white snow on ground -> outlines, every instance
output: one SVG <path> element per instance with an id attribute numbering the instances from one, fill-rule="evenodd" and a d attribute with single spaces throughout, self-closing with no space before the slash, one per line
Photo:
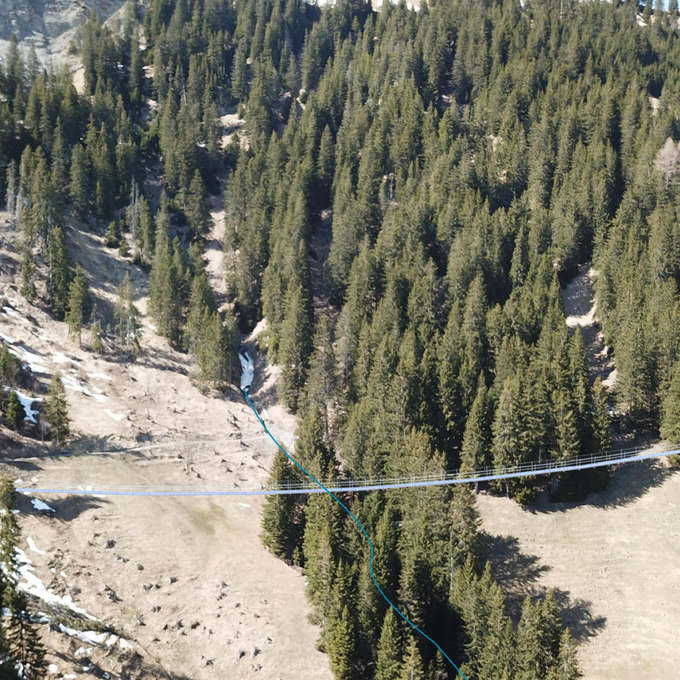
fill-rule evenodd
<path id="1" fill-rule="evenodd" d="M 112 380 L 111 376 L 101 373 L 87 373 L 88 378 L 98 379 L 102 379 L 110 381 Z"/>
<path id="2" fill-rule="evenodd" d="M 91 616 L 85 609 L 77 606 L 73 601 L 70 595 L 58 596 L 50 590 L 46 589 L 41 579 L 34 574 L 34 568 L 30 559 L 28 558 L 23 550 L 16 548 L 17 561 L 19 564 L 19 571 L 23 579 L 18 585 L 19 589 L 27 593 L 35 596 L 50 604 L 58 604 L 64 606 L 77 613 L 81 614 L 94 621 L 97 621 L 96 617 Z"/>
<path id="3" fill-rule="evenodd" d="M 251 507 L 250 505 L 242 502 L 239 502 L 238 505 L 244 507 L 248 508 Z"/>
<path id="4" fill-rule="evenodd" d="M 48 669 L 50 673 L 54 674 L 58 673 L 58 666 L 57 666 L 54 664 L 49 664 Z"/>
<path id="5" fill-rule="evenodd" d="M 52 361 L 55 363 L 71 363 L 77 366 L 83 366 L 82 362 L 72 359 L 61 353 L 52 356 Z"/>
<path id="6" fill-rule="evenodd" d="M 107 632 L 97 633 L 94 631 L 79 631 L 60 624 L 59 627 L 61 631 L 72 637 L 76 637 L 81 640 L 90 644 L 99 645 L 105 643 L 109 637 L 116 637 Z M 92 650 L 87 650 L 81 646 L 76 652 L 76 655 L 84 653 L 87 651 L 91 652 Z"/>
<path id="7" fill-rule="evenodd" d="M 32 406 L 34 402 L 43 401 L 39 398 L 33 398 L 26 395 L 22 393 L 15 389 L 17 396 L 23 407 L 26 414 L 24 421 L 29 421 L 37 424 L 35 417 L 39 412 L 37 410 L 33 410 Z"/>
<path id="8" fill-rule="evenodd" d="M 31 501 L 35 510 L 42 511 L 55 512 L 55 510 L 42 501 L 38 499 L 32 499 Z"/>
<path id="9" fill-rule="evenodd" d="M 81 382 L 70 376 L 60 376 L 60 379 L 66 389 L 68 389 L 81 392 L 87 396 L 94 396 L 86 385 L 82 384 Z"/>
<path id="10" fill-rule="evenodd" d="M 252 384 L 254 377 L 254 363 L 247 351 L 246 350 L 245 356 L 239 353 L 239 357 L 242 368 L 242 373 L 240 386 L 242 390 L 249 388 Z"/>
<path id="11" fill-rule="evenodd" d="M 94 631 L 80 631 L 66 626 L 60 623 L 58 628 L 63 632 L 71 637 L 75 637 L 85 642 L 96 646 L 103 645 L 107 648 L 111 648 L 117 641 L 121 649 L 131 649 L 132 645 L 127 640 L 120 638 L 116 635 L 108 632 L 98 633 Z M 92 648 L 80 647 L 75 653 L 76 656 L 83 654 L 92 652 Z"/>
<path id="12" fill-rule="evenodd" d="M 122 420 L 126 417 L 125 414 L 121 414 L 115 413 L 109 409 L 104 409 L 104 412 L 108 415 L 113 419 L 117 421 L 121 421 Z"/>
<path id="13" fill-rule="evenodd" d="M 0 339 L 1 339 L 5 342 L 10 344 L 14 344 L 15 342 L 11 337 L 7 336 L 2 333 L 0 333 Z"/>
<path id="14" fill-rule="evenodd" d="M 4 306 L 3 308 L 4 312 L 4 316 L 8 317 L 10 316 L 18 319 L 25 323 L 30 325 L 32 323 L 26 318 L 21 316 L 20 314 L 10 307 Z"/>
<path id="15" fill-rule="evenodd" d="M 29 548 L 31 551 L 41 555 L 45 555 L 47 553 L 46 552 L 38 548 L 33 538 L 31 537 L 27 537 L 27 541 Z"/>
<path id="16" fill-rule="evenodd" d="M 46 374 L 50 374 L 44 364 L 44 359 L 39 355 L 27 349 L 20 345 L 13 347 L 9 347 L 9 352 L 13 354 L 23 362 L 29 369 L 32 373 Z"/>

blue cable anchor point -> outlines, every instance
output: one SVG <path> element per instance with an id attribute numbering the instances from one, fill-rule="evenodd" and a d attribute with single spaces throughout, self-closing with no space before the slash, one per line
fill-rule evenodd
<path id="1" fill-rule="evenodd" d="M 340 505 L 348 514 L 361 530 L 365 536 L 370 546 L 370 557 L 369 566 L 370 574 L 374 584 L 381 595 L 393 610 L 416 631 L 429 641 L 433 643 L 436 647 L 464 680 L 469 680 L 460 670 L 452 660 L 440 646 L 440 645 L 427 635 L 404 615 L 388 598 L 384 593 L 377 582 L 373 572 L 372 564 L 374 557 L 374 548 L 370 538 L 364 527 L 350 510 L 329 490 L 318 480 L 306 470 L 293 458 L 288 453 L 271 434 L 256 410 L 248 394 L 249 385 L 245 385 L 242 389 L 251 408 L 265 431 L 270 438 L 289 460 L 320 487 Z"/>

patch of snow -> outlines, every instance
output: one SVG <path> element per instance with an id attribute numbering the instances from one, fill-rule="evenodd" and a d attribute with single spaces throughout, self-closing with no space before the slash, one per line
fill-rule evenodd
<path id="1" fill-rule="evenodd" d="M 55 512 L 55 510 L 42 501 L 38 499 L 32 499 L 31 502 L 35 510 L 42 511 Z"/>
<path id="2" fill-rule="evenodd" d="M 31 479 L 31 482 L 36 483 L 39 481 L 37 477 L 33 476 Z"/>
<path id="3" fill-rule="evenodd" d="M 250 505 L 242 502 L 239 502 L 238 505 L 244 507 L 248 508 L 251 507 Z"/>
<path id="4" fill-rule="evenodd" d="M 28 368 L 31 372 L 41 374 L 50 375 L 44 363 L 44 360 L 38 355 L 25 349 L 19 345 L 15 347 L 9 347 L 9 351 L 23 362 L 24 368 Z"/>
<path id="5" fill-rule="evenodd" d="M 251 386 L 254 379 L 254 363 L 247 351 L 244 351 L 245 356 L 239 353 L 239 357 L 242 368 L 242 373 L 240 385 L 242 390 L 248 389 Z"/>
<path id="6" fill-rule="evenodd" d="M 60 575 L 64 578 L 68 578 L 64 571 L 60 571 Z"/>
<path id="7" fill-rule="evenodd" d="M 117 641 L 118 637 L 117 635 L 113 634 L 111 634 L 109 638 L 105 641 L 104 645 L 108 648 L 110 648 Z"/>
<path id="8" fill-rule="evenodd" d="M 77 676 L 76 674 L 66 674 L 64 675 L 63 676 L 63 680 L 74 680 L 78 677 Z"/>
<path id="9" fill-rule="evenodd" d="M 0 339 L 9 344 L 14 344 L 15 342 L 11 337 L 7 336 L 2 333 L 0 333 Z"/>
<path id="10" fill-rule="evenodd" d="M 12 514 L 20 514 L 20 510 L 16 509 L 14 509 L 13 511 L 12 509 Z"/>
<path id="11" fill-rule="evenodd" d="M 70 363 L 76 366 L 83 366 L 83 363 L 74 359 L 68 357 L 62 353 L 58 353 L 51 358 L 54 363 Z"/>
<path id="12" fill-rule="evenodd" d="M 37 424 L 35 417 L 39 412 L 36 410 L 32 409 L 33 403 L 42 401 L 42 398 L 33 398 L 26 395 L 15 389 L 17 396 L 23 407 L 26 414 L 24 421 L 29 421 Z"/>
<path id="13" fill-rule="evenodd" d="M 111 376 L 101 373 L 87 373 L 88 378 L 98 379 L 102 379 L 110 381 L 112 380 Z"/>
<path id="14" fill-rule="evenodd" d="M 37 597 L 49 604 L 59 604 L 64 606 L 77 613 L 81 614 L 94 621 L 97 621 L 96 617 L 92 616 L 83 608 L 77 606 L 73 601 L 70 595 L 60 596 L 47 589 L 40 578 L 35 575 L 31 560 L 28 558 L 23 550 L 16 548 L 17 561 L 19 564 L 19 571 L 23 579 L 17 586 L 20 590 Z"/>
<path id="15" fill-rule="evenodd" d="M 104 409 L 104 412 L 116 421 L 120 421 L 124 419 L 126 417 L 125 414 L 121 414 L 115 413 L 109 409 Z"/>
<path id="16" fill-rule="evenodd" d="M 93 396 L 95 400 L 96 400 L 101 403 L 105 403 L 108 401 L 108 397 L 104 395 L 100 394 L 95 394 L 91 396 Z"/>
<path id="17" fill-rule="evenodd" d="M 66 388 L 74 391 L 78 391 L 88 396 L 93 396 L 89 390 L 86 385 L 82 384 L 81 382 L 70 376 L 60 376 L 61 381 Z"/>
<path id="18" fill-rule="evenodd" d="M 94 631 L 80 631 L 66 626 L 60 623 L 59 626 L 60 630 L 71 637 L 76 637 L 84 642 L 96 645 L 99 645 L 104 643 L 109 634 L 108 632 L 98 633 Z M 87 648 L 81 647 L 74 653 L 77 655 L 92 652 L 92 648 Z"/>
<path id="19" fill-rule="evenodd" d="M 132 649 L 132 645 L 126 640 L 122 638 L 120 638 L 119 642 L 119 646 L 123 649 Z"/>
<path id="20" fill-rule="evenodd" d="M 53 674 L 59 673 L 58 672 L 58 666 L 57 666 L 54 664 L 49 664 L 48 669 L 48 671 Z"/>
<path id="21" fill-rule="evenodd" d="M 29 548 L 31 551 L 41 555 L 45 555 L 47 553 L 46 552 L 38 548 L 33 538 L 31 537 L 27 537 L 27 541 Z"/>
<path id="22" fill-rule="evenodd" d="M 20 478 L 19 478 L 15 480 L 14 484 L 17 485 L 23 483 L 23 480 Z"/>
<path id="23" fill-rule="evenodd" d="M 27 324 L 31 325 L 31 322 L 26 318 L 21 316 L 20 314 L 10 307 L 4 306 L 3 309 L 5 313 L 4 315 L 13 317 L 18 319 Z"/>

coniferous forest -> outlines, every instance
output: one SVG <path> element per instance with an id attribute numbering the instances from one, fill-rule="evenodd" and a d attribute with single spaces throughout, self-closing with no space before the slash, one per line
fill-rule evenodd
<path id="1" fill-rule="evenodd" d="M 196 355 L 204 380 L 216 384 L 239 383 L 238 336 L 266 319 L 258 348 L 281 367 L 277 396 L 299 422 L 294 456 L 317 478 L 392 476 L 571 458 L 610 449 L 612 420 L 622 432 L 649 431 L 680 439 L 680 213 L 680 49 L 677 5 L 565 0 L 433 0 L 416 10 L 388 2 L 377 12 L 360 0 L 341 0 L 324 8 L 293 0 L 131 0 L 121 27 L 103 27 L 93 11 L 76 45 L 84 67 L 84 94 L 78 94 L 67 70 L 47 70 L 13 41 L 0 73 L 0 143 L 2 192 L 22 238 L 22 294 L 67 321 L 74 338 L 89 321 L 93 350 L 136 354 L 139 325 L 131 280 L 122 282 L 114 319 L 108 323 L 89 302 L 86 280 L 66 247 L 65 230 L 73 219 L 106 236 L 108 245 L 149 272 L 150 312 L 173 347 Z M 458 662 L 469 680 L 571 680 L 580 676 L 575 644 L 551 593 L 541 600 L 526 599 L 518 622 L 510 619 L 503 594 L 486 561 L 474 489 L 456 486 L 342 497 L 375 541 L 374 572 L 386 595 Z M 441 680 L 455 675 L 432 646 L 400 621 L 376 591 L 369 575 L 369 546 L 339 507 L 325 495 L 270 497 L 264 509 L 262 540 L 275 555 L 304 569 L 320 643 L 338 680 Z M 561 290 L 586 261 L 595 268 L 598 318 L 618 372 L 614 391 L 591 379 L 583 336 L 566 328 Z M 219 192 L 218 176 L 225 176 L 225 273 L 229 305 L 219 312 L 201 257 L 211 221 L 207 196 Z M 579 499 L 607 485 L 607 473 L 600 469 L 560 479 L 559 499 Z M 535 479 L 523 478 L 491 490 L 529 505 L 538 494 Z M 223 149 L 219 117 L 233 106 L 246 123 Z M 296 480 L 300 474 L 281 453 L 272 464 L 274 481 Z M 147 190 L 153 177 L 163 181 L 159 198 Z"/>

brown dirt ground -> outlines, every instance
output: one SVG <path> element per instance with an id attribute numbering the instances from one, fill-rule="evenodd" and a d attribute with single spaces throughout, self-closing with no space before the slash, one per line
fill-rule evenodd
<path id="1" fill-rule="evenodd" d="M 550 587 L 554 588 L 566 622 L 579 641 L 579 656 L 584 678 L 588 680 L 636 680 L 642 677 L 658 680 L 677 680 L 680 657 L 677 633 L 680 616 L 680 533 L 677 520 L 680 501 L 680 473 L 670 471 L 664 462 L 630 464 L 616 469 L 609 487 L 576 507 L 549 503 L 544 499 L 529 511 L 504 498 L 480 494 L 478 499 L 494 573 L 510 597 L 511 610 L 517 615 L 526 592 L 540 594 Z"/>
<path id="2" fill-rule="evenodd" d="M 57 511 L 52 519 L 37 514 L 24 496 L 20 497 L 22 545 L 44 583 L 59 593 L 71 592 L 75 602 L 128 638 L 139 658 L 114 646 L 109 652 L 42 627 L 50 661 L 63 673 L 119 677 L 124 669 L 132 677 L 166 677 L 198 680 L 219 677 L 331 680 L 327 657 L 314 649 L 318 630 L 309 623 L 302 575 L 265 551 L 259 540 L 262 502 L 261 497 L 181 498 L 56 496 L 43 498 Z M 17 234 L 0 218 L 0 298 L 29 320 L 25 322 L 10 316 L 0 318 L 2 332 L 42 357 L 49 373 L 60 371 L 104 402 L 75 389 L 66 390 L 75 438 L 69 448 L 72 453 L 104 452 L 145 443 L 170 445 L 128 454 L 39 458 L 1 466 L 14 479 L 91 484 L 238 484 L 265 480 L 275 447 L 266 440 L 242 396 L 235 389 L 226 395 L 202 391 L 190 378 L 196 372 L 192 358 L 171 349 L 144 317 L 143 354 L 132 364 L 97 358 L 68 339 L 65 324 L 55 321 L 37 307 L 28 305 L 18 294 L 18 262 L 11 245 Z M 146 275 L 103 246 L 100 238 L 84 229 L 68 229 L 69 244 L 91 280 L 99 309 L 110 314 L 116 287 L 129 269 L 137 286 L 139 311 L 146 311 Z M 0 438 L 5 458 L 36 451 L 11 447 L 5 430 Z M 295 422 L 290 415 L 276 430 L 289 438 Z M 28 551 L 26 538 L 30 536 L 45 555 Z M 111 601 L 104 587 L 113 589 L 120 601 Z M 219 440 L 210 444 L 180 443 L 206 439 Z M 256 404 L 260 402 L 257 385 L 252 393 Z M 54 361 L 61 353 L 73 361 Z M 37 390 L 50 379 L 41 375 Z"/>

